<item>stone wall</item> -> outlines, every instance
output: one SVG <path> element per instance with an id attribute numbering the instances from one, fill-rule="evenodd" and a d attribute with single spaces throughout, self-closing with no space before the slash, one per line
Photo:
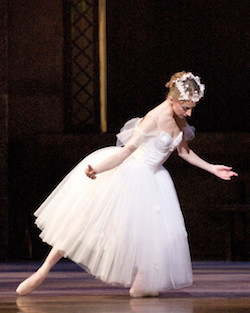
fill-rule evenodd
<path id="1" fill-rule="evenodd" d="M 8 131 L 9 139 L 9 180 L 10 184 L 9 215 L 10 224 L 9 237 L 11 258 L 20 259 L 30 258 L 32 254 L 31 247 L 31 240 L 29 232 L 30 210 L 35 204 L 33 194 L 36 190 L 36 178 L 34 169 L 38 167 L 37 160 L 33 158 L 36 147 L 36 134 L 43 133 L 57 133 L 63 135 L 64 108 L 63 99 L 63 6 L 61 0 L 45 1 L 22 0 L 18 1 L 8 0 L 8 16 L 9 49 L 8 54 L 9 62 L 8 66 L 9 78 L 9 127 Z"/>
<path id="2" fill-rule="evenodd" d="M 17 1 L 13 0 L 9 0 L 9 20 L 8 24 L 9 38 L 9 97 L 10 105 L 9 131 L 10 141 L 16 142 L 25 138 L 33 136 L 36 132 L 63 132 L 63 58 L 63 20 L 62 1 L 58 0 L 48 1 L 21 0 Z"/>

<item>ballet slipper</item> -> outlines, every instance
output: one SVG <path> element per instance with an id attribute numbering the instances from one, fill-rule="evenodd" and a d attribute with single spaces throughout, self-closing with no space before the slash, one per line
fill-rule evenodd
<path id="1" fill-rule="evenodd" d="M 48 275 L 43 275 L 37 272 L 37 273 L 32 274 L 32 275 L 21 283 L 19 285 L 16 290 L 16 293 L 21 296 L 27 295 L 31 293 L 33 291 L 39 286 L 40 286 L 46 277 Z"/>
<path id="2" fill-rule="evenodd" d="M 16 293 L 21 296 L 28 295 L 40 285 L 41 285 L 44 280 L 47 276 L 52 267 L 62 258 L 63 254 L 61 251 L 55 248 L 52 248 L 45 261 L 41 267 L 33 274 L 19 285 L 16 290 Z"/>
<path id="3" fill-rule="evenodd" d="M 129 291 L 130 296 L 135 298 L 142 297 L 155 297 L 159 296 L 159 293 L 157 291 L 153 292 L 152 290 L 152 292 L 148 291 L 148 292 L 141 290 L 134 290 L 132 287 Z"/>
<path id="4" fill-rule="evenodd" d="M 146 277 L 147 275 L 141 270 L 139 270 L 136 275 L 134 282 L 129 291 L 130 296 L 135 298 L 140 297 L 156 297 L 160 294 L 156 291 L 147 291 L 145 290 L 145 286 L 147 286 L 147 281 Z"/>

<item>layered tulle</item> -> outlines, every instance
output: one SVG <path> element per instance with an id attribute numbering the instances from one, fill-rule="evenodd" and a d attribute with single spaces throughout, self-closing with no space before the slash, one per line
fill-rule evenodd
<path id="1" fill-rule="evenodd" d="M 165 168 L 161 166 L 154 171 L 140 160 L 137 154 L 131 156 L 118 167 L 98 175 L 97 180 L 91 180 L 85 176 L 84 171 L 88 164 L 95 164 L 117 151 L 121 147 L 108 147 L 92 153 L 76 166 L 64 179 L 35 213 L 37 226 L 41 229 L 41 235 L 42 240 L 64 252 L 65 257 L 69 258 L 97 277 L 108 283 L 117 283 L 127 286 L 131 286 L 137 273 L 141 275 L 144 287 L 149 291 L 159 291 L 169 288 L 178 288 L 192 284 L 192 273 L 187 236 L 182 215 L 176 193 L 172 180 Z"/>

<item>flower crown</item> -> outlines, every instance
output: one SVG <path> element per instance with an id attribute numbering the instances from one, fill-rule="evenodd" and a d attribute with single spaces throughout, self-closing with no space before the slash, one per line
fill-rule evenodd
<path id="1" fill-rule="evenodd" d="M 191 72 L 183 74 L 180 78 L 179 78 L 173 81 L 173 82 L 177 88 L 180 94 L 179 100 L 183 101 L 187 101 L 198 102 L 203 95 L 204 95 L 205 85 L 200 83 L 200 77 L 196 76 L 194 76 Z M 196 90 L 195 90 L 193 95 L 190 95 L 190 92 L 186 89 L 190 86 L 187 84 L 185 86 L 185 83 L 187 79 L 190 79 L 195 81 L 195 82 L 199 87 L 199 92 Z"/>

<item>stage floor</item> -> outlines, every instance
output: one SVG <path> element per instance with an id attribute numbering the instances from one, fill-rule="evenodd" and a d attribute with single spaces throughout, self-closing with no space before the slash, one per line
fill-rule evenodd
<path id="1" fill-rule="evenodd" d="M 29 275 L 38 267 L 39 263 L 35 262 L 15 263 L 0 263 L 0 312 L 3 313 L 182 313 L 235 313 L 250 312 L 250 263 L 214 262 L 193 262 L 194 278 L 194 282 L 193 286 L 179 290 L 172 290 L 161 293 L 159 297 L 155 298 L 131 298 L 128 294 L 128 289 L 115 286 L 110 286 L 95 279 L 71 262 L 62 261 L 56 266 L 44 283 L 34 292 L 30 296 L 18 297 L 15 293 L 15 289 L 20 281 L 24 279 Z"/>

